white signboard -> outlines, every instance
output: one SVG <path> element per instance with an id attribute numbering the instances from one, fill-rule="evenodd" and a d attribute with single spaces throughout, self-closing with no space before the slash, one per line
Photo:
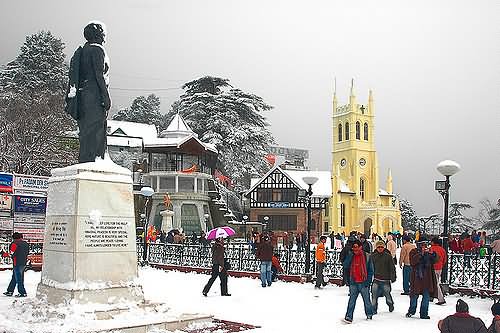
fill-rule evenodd
<path id="1" fill-rule="evenodd" d="M 13 219 L 8 217 L 0 217 L 0 230 L 12 230 L 13 228 Z"/>
<path id="2" fill-rule="evenodd" d="M 15 174 L 14 179 L 14 190 L 21 191 L 30 191 L 43 192 L 47 192 L 48 188 L 48 181 L 49 177 L 38 176 L 20 175 Z"/>
<path id="3" fill-rule="evenodd" d="M 8 211 L 12 210 L 12 196 L 9 194 L 0 194 L 0 211 Z"/>

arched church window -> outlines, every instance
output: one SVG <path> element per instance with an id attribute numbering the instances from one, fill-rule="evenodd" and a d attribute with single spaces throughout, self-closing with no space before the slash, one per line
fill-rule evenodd
<path id="1" fill-rule="evenodd" d="M 356 139 L 359 140 L 360 140 L 360 123 L 358 120 L 356 123 Z"/>
<path id="2" fill-rule="evenodd" d="M 347 121 L 345 124 L 345 140 L 349 140 L 349 124 Z"/>
<path id="3" fill-rule="evenodd" d="M 339 124 L 338 127 L 338 141 L 341 142 L 342 140 L 342 124 Z"/>
<path id="4" fill-rule="evenodd" d="M 360 196 L 362 200 L 365 200 L 365 180 L 362 178 L 360 178 Z"/>
<path id="5" fill-rule="evenodd" d="M 345 227 L 346 216 L 345 205 L 343 202 L 340 206 L 340 212 L 341 214 L 340 219 L 340 223 L 341 227 Z"/>
<path id="6" fill-rule="evenodd" d="M 364 123 L 364 140 L 368 141 L 368 124 L 366 123 Z"/>

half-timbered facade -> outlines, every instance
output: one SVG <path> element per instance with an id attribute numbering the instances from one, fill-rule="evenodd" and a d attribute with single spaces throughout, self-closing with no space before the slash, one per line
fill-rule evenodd
<path id="1" fill-rule="evenodd" d="M 301 178 L 309 176 L 317 177 L 318 181 L 312 186 L 313 193 L 311 199 L 312 216 L 311 235 L 320 236 L 325 230 L 325 224 L 328 225 L 328 218 L 327 201 L 331 196 L 330 173 L 326 171 L 311 171 L 283 170 L 279 166 L 275 166 L 265 175 L 261 178 L 252 180 L 252 185 L 246 195 L 250 203 L 250 221 L 264 223 L 266 229 L 274 232 L 278 237 L 291 236 L 289 235 L 306 232 L 307 206 L 305 199 L 299 196 L 299 190 L 307 190 L 308 187 Z"/>

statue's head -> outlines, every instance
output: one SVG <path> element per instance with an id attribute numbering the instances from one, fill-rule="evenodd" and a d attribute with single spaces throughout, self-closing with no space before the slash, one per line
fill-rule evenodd
<path id="1" fill-rule="evenodd" d="M 96 21 L 91 21 L 84 29 L 84 36 L 85 38 L 88 42 L 101 44 L 106 41 L 106 31 L 105 26 L 103 23 Z"/>

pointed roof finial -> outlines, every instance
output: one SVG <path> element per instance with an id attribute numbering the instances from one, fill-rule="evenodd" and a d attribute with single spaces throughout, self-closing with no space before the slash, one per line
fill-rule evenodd
<path id="1" fill-rule="evenodd" d="M 351 79 L 351 84 L 350 95 L 352 96 L 356 95 L 354 93 L 354 78 Z"/>
<path id="2" fill-rule="evenodd" d="M 336 87 L 337 89 L 336 82 L 336 75 L 334 78 L 334 96 L 336 96 Z"/>
<path id="3" fill-rule="evenodd" d="M 373 93 L 371 89 L 369 91 L 369 101 L 372 101 L 373 99 Z"/>

